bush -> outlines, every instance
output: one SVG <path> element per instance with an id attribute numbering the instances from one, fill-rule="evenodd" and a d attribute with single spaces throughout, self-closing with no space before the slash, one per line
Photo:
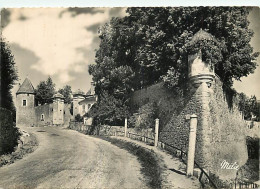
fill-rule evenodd
<path id="1" fill-rule="evenodd" d="M 81 114 L 77 114 L 75 117 L 75 121 L 78 122 L 83 122 L 83 117 L 81 116 L 79 115 Z"/>
<path id="2" fill-rule="evenodd" d="M 135 127 L 135 128 L 140 130 L 143 129 L 153 128 L 154 126 L 155 119 L 156 119 L 158 115 L 158 108 L 156 103 L 147 103 L 139 108 L 137 113 L 134 113 L 133 116 L 130 117 L 129 121 L 131 126 Z"/>
<path id="3" fill-rule="evenodd" d="M 1 132 L 0 139 L 0 154 L 10 153 L 13 152 L 15 147 L 17 146 L 19 137 L 20 137 L 20 134 L 17 127 L 15 125 L 13 121 L 12 112 L 3 108 L 0 108 L 0 134 Z"/>

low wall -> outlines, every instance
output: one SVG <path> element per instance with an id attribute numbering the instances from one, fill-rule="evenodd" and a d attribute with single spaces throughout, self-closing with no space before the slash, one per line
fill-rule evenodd
<path id="1" fill-rule="evenodd" d="M 0 108 L 0 155 L 5 153 L 9 153 L 13 151 L 15 146 L 18 144 L 18 139 L 20 135 L 16 126 L 15 127 L 15 123 L 13 121 L 13 117 L 11 111 L 7 110 L 3 108 Z"/>
<path id="2" fill-rule="evenodd" d="M 69 124 L 68 128 L 74 130 L 81 132 L 85 132 L 89 131 L 89 130 L 91 126 L 89 125 L 85 125 L 83 124 L 85 123 L 81 122 L 70 121 Z"/>
<path id="3" fill-rule="evenodd" d="M 99 135 L 107 135 L 112 136 L 116 135 L 120 136 L 124 136 L 125 128 L 124 126 L 114 126 L 102 125 L 101 127 L 100 125 Z M 152 129 L 150 128 L 151 129 L 138 130 L 134 128 L 127 128 L 127 132 L 134 134 L 140 135 L 142 136 L 146 136 L 146 137 L 154 139 L 154 133 Z"/>
<path id="4" fill-rule="evenodd" d="M 74 130 L 87 134 L 96 135 L 109 136 L 113 136 L 117 135 L 120 136 L 124 136 L 125 127 L 123 126 L 114 126 L 104 125 L 98 126 L 84 125 L 84 123 L 82 122 L 77 122 L 71 121 L 68 128 Z M 137 130 L 134 128 L 127 128 L 127 132 L 129 132 L 133 134 L 136 134 L 148 137 L 149 138 L 154 139 L 154 133 L 152 129 L 138 130 Z"/>

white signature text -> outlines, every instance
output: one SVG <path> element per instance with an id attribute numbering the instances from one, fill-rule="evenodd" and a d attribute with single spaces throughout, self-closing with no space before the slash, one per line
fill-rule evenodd
<path id="1" fill-rule="evenodd" d="M 221 169 L 233 169 L 238 170 L 239 169 L 239 165 L 236 163 L 238 162 L 230 163 L 225 160 L 223 160 L 221 164 Z"/>

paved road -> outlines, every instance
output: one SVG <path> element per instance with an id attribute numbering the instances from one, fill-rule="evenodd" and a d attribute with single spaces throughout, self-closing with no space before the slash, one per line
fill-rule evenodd
<path id="1" fill-rule="evenodd" d="M 140 172 L 141 167 L 136 157 L 125 151 L 105 141 L 81 134 L 75 131 L 54 127 L 44 127 L 40 128 L 27 128 L 26 130 L 30 132 L 35 133 L 39 141 L 39 147 L 32 153 L 11 165 L 0 168 L 0 188 L 147 188 Z"/>

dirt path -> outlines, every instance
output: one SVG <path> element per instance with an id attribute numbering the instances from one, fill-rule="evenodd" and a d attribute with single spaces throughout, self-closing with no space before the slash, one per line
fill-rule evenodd
<path id="1" fill-rule="evenodd" d="M 37 137 L 39 142 L 39 146 L 36 151 L 11 165 L 0 168 L 0 188 L 85 188 L 148 188 L 140 172 L 141 167 L 136 157 L 125 151 L 105 141 L 78 133 L 78 132 L 55 127 L 45 127 L 43 128 L 26 128 L 27 131 L 34 133 Z"/>
<path id="2" fill-rule="evenodd" d="M 147 149 L 153 150 L 155 154 L 157 154 L 158 157 L 161 164 L 162 170 L 163 168 L 162 175 L 162 188 L 172 188 L 185 189 L 187 188 L 192 189 L 196 189 L 201 188 L 200 184 L 197 178 L 194 177 L 190 178 L 186 177 L 185 170 L 183 172 L 182 167 L 186 166 L 178 159 L 179 158 L 174 157 L 169 154 L 164 152 L 156 147 L 150 146 L 142 142 L 123 137 L 112 137 L 119 140 L 121 140 L 126 141 L 131 143 L 138 144 L 137 145 Z"/>

